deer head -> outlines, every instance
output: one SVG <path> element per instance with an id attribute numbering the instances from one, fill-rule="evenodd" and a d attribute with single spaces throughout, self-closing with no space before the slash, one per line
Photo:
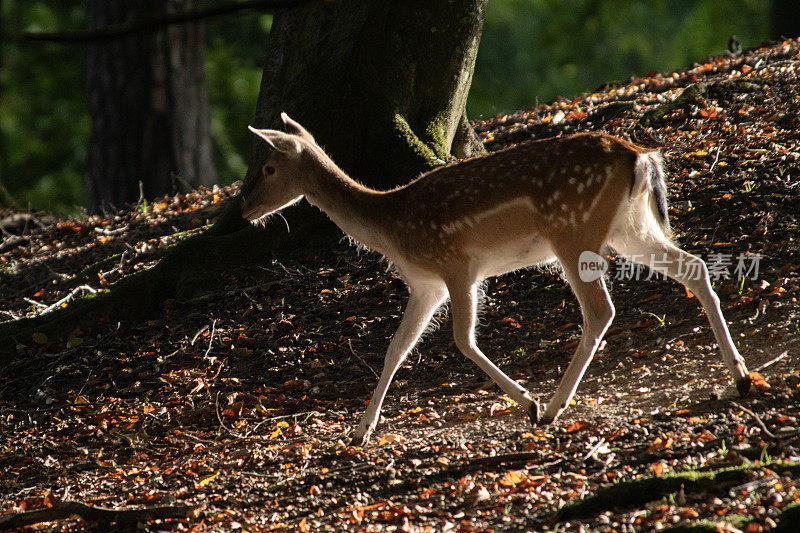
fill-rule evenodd
<path id="1" fill-rule="evenodd" d="M 312 135 L 299 124 L 290 118 L 285 112 L 280 115 L 286 131 L 264 129 L 260 130 L 249 126 L 250 131 L 260 137 L 272 148 L 272 152 L 262 167 L 260 175 L 254 188 L 246 198 L 242 207 L 242 217 L 250 221 L 258 220 L 300 201 L 305 193 L 303 186 L 304 180 L 303 163 L 304 155 L 315 143 Z"/>

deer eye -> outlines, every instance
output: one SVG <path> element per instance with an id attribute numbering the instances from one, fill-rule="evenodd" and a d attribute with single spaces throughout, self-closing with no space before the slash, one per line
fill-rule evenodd
<path id="1" fill-rule="evenodd" d="M 267 165 L 266 164 L 262 167 L 262 171 L 264 175 L 269 176 L 274 174 L 275 173 L 275 169 L 273 166 Z"/>

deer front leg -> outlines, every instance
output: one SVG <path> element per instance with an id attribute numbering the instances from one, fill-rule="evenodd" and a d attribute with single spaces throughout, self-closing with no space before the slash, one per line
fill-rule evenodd
<path id="1" fill-rule="evenodd" d="M 446 297 L 446 290 L 443 284 L 436 286 L 428 286 L 417 288 L 410 288 L 410 297 L 400 325 L 392 338 L 384 362 L 384 366 L 379 381 L 368 406 L 352 438 L 351 445 L 356 446 L 362 446 L 368 442 L 371 434 L 377 423 L 382 405 L 389 386 L 397 370 L 407 355 L 417 342 L 435 313 Z"/>
<path id="2" fill-rule="evenodd" d="M 577 262 L 568 264 L 562 260 L 566 277 L 578 300 L 582 311 L 583 319 L 583 333 L 577 349 L 554 395 L 541 416 L 531 410 L 531 417 L 534 423 L 548 424 L 554 421 L 566 407 L 572 398 L 602 339 L 614 316 L 614 308 L 602 278 L 589 282 L 582 281 L 577 273 Z"/>

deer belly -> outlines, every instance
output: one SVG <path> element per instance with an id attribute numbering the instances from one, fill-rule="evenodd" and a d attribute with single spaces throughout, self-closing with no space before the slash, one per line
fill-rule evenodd
<path id="1" fill-rule="evenodd" d="M 540 235 L 534 234 L 518 239 L 497 244 L 490 247 L 473 248 L 468 250 L 472 269 L 481 279 L 553 261 L 555 256 L 549 243 Z"/>

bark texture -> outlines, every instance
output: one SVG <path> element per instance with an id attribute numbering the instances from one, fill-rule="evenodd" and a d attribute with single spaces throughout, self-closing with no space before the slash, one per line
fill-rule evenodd
<path id="1" fill-rule="evenodd" d="M 203 30 L 200 22 L 169 26 L 162 30 L 89 45 L 87 68 L 92 123 L 88 153 L 87 206 L 90 212 L 122 206 L 139 200 L 141 181 L 144 198 L 150 198 L 197 185 L 210 186 L 217 182 L 210 132 L 210 110 L 204 71 Z M 146 0 L 135 2 L 123 0 L 91 0 L 88 5 L 88 23 L 91 30 L 172 11 L 184 11 L 197 7 L 200 0 Z"/>
<path id="2" fill-rule="evenodd" d="M 470 142 L 472 128 L 458 128 L 466 122 L 464 109 L 481 33 L 486 0 L 451 0 L 443 3 L 424 0 L 388 1 L 340 0 L 336 2 L 313 2 L 299 8 L 276 14 L 269 38 L 269 54 L 256 111 L 255 127 L 273 127 L 279 123 L 280 112 L 285 111 L 311 131 L 337 163 L 355 178 L 374 187 L 393 187 L 450 157 L 451 152 L 469 156 L 477 147 Z M 256 173 L 268 153 L 264 142 L 255 142 L 248 178 Z"/>

